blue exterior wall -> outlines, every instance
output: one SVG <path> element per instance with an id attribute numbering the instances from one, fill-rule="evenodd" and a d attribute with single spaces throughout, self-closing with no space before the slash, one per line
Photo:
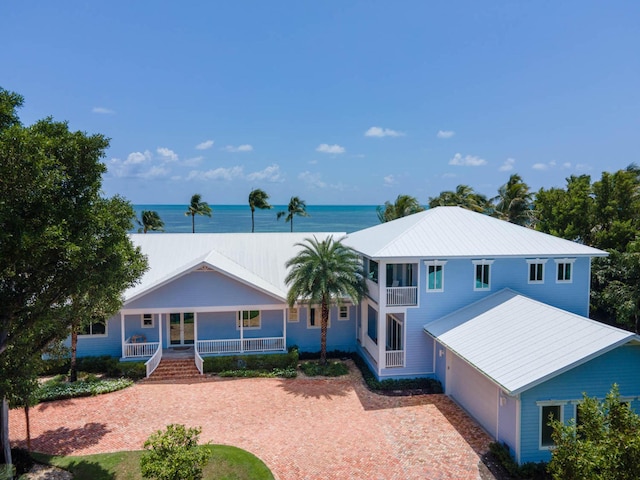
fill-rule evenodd
<path id="1" fill-rule="evenodd" d="M 330 325 L 327 331 L 327 350 L 355 351 L 356 347 L 356 306 L 349 306 L 349 320 L 338 320 L 338 308 L 333 306 L 330 310 Z M 308 311 L 307 307 L 299 307 L 299 320 L 296 322 L 287 322 L 287 348 L 297 344 L 300 351 L 309 352 L 316 352 L 320 351 L 320 328 L 311 328 L 307 327 Z M 316 311 L 316 317 L 319 322 L 320 308 L 318 307 Z"/>
<path id="2" fill-rule="evenodd" d="M 613 383 L 617 383 L 622 397 L 636 397 L 630 404 L 636 412 L 640 412 L 640 376 L 637 369 L 640 364 L 640 345 L 625 345 L 594 359 L 521 394 L 521 462 L 534 461 L 550 461 L 550 450 L 540 450 L 539 441 L 541 408 L 535 402 L 554 400 L 562 401 L 571 400 L 576 401 L 581 399 L 584 391 L 588 396 L 602 398 L 609 392 Z M 575 403 L 564 404 L 563 412 L 564 422 L 575 416 Z"/>
<path id="3" fill-rule="evenodd" d="M 515 458 L 517 446 L 517 417 L 519 405 L 518 404 L 518 398 L 510 396 L 501 391 L 498 409 L 498 424 L 497 441 L 503 443 L 507 444 L 511 453 Z"/>
<path id="4" fill-rule="evenodd" d="M 219 273 L 215 272 L 192 272 L 181 277 L 127 304 L 126 309 L 178 308 L 178 311 L 188 311 L 188 308 L 214 306 L 272 305 L 283 304 L 278 299 Z"/>
<path id="5" fill-rule="evenodd" d="M 107 334 L 104 336 L 96 335 L 92 336 L 78 335 L 77 354 L 78 357 L 91 356 L 98 356 L 107 355 L 116 357 L 120 357 L 122 353 L 121 340 L 121 328 L 120 317 L 119 314 L 107 320 Z M 65 343 L 69 345 L 69 339 Z"/>
<path id="6" fill-rule="evenodd" d="M 237 312 L 207 312 L 203 313 L 198 313 L 198 340 L 233 339 L 240 338 L 240 330 L 237 326 Z M 244 329 L 243 334 L 243 338 L 274 337 L 281 337 L 283 333 L 283 310 L 261 310 L 261 327 L 258 329 Z"/>

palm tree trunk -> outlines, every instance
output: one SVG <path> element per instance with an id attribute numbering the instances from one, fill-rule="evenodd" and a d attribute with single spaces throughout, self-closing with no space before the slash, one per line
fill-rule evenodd
<path id="1" fill-rule="evenodd" d="M 290 228 L 290 232 L 293 232 L 293 214 L 291 217 Z"/>
<path id="2" fill-rule="evenodd" d="M 251 232 L 254 233 L 254 211 L 252 208 L 251 213 L 252 224 L 252 228 Z"/>
<path id="3" fill-rule="evenodd" d="M 195 214 L 192 214 L 192 233 L 195 233 Z"/>
<path id="4" fill-rule="evenodd" d="M 329 310 L 326 298 L 323 298 L 321 305 L 321 342 L 320 361 L 320 365 L 326 365 L 327 361 L 327 335 L 329 314 Z"/>
<path id="5" fill-rule="evenodd" d="M 70 382 L 77 382 L 77 348 L 78 334 L 76 326 L 74 325 L 71 332 L 71 344 L 70 348 L 71 352 L 70 366 L 69 379 Z"/>

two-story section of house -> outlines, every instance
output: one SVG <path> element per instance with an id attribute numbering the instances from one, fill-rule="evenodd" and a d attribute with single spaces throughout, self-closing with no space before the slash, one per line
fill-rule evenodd
<path id="1" fill-rule="evenodd" d="M 550 415 L 567 420 L 576 417 L 576 407 L 584 393 L 602 398 L 616 382 L 633 407 L 640 407 L 640 379 L 632 372 L 640 366 L 640 338 L 633 334 L 589 319 L 590 267 L 592 257 L 606 256 L 605 252 L 457 207 L 439 207 L 350 234 L 345 242 L 362 254 L 369 290 L 368 297 L 362 302 L 357 331 L 358 349 L 380 379 L 425 376 L 441 380 L 447 394 L 453 398 L 496 439 L 507 444 L 519 462 L 549 460 L 552 443 L 548 420 Z"/>

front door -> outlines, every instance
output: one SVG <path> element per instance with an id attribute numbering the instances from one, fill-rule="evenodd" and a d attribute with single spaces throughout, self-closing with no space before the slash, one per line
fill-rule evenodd
<path id="1" fill-rule="evenodd" d="M 194 345 L 194 313 L 171 313 L 170 316 L 170 334 L 169 332 L 170 345 Z"/>

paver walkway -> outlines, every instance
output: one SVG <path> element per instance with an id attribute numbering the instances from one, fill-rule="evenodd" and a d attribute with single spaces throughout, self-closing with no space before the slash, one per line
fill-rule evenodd
<path id="1" fill-rule="evenodd" d="M 474 479 L 489 478 L 478 457 L 487 451 L 490 438 L 445 395 L 420 395 L 409 397 L 392 397 L 377 395 L 367 390 L 357 369 L 351 364 L 351 375 L 335 379 L 212 379 L 205 381 L 174 383 L 142 382 L 122 391 L 96 397 L 60 401 L 41 404 L 31 410 L 32 447 L 36 450 L 54 454 L 85 454 L 140 449 L 149 435 L 171 423 L 202 427 L 201 440 L 238 446 L 259 456 L 280 480 L 319 479 L 405 480 L 410 479 Z M 10 411 L 11 442 L 23 443 L 26 436 L 22 409 Z"/>

